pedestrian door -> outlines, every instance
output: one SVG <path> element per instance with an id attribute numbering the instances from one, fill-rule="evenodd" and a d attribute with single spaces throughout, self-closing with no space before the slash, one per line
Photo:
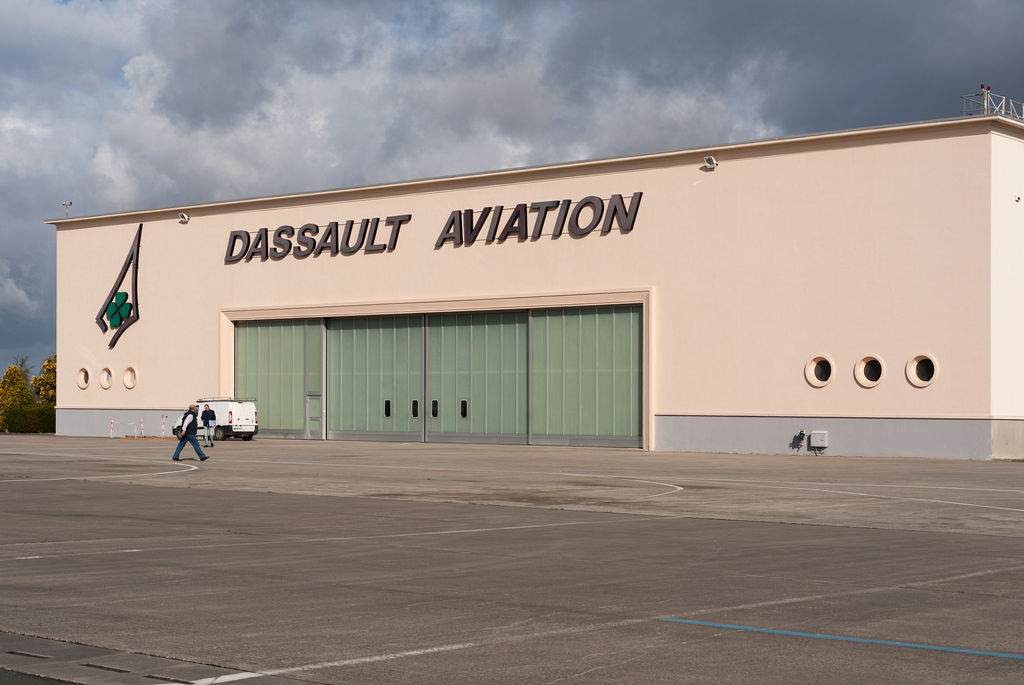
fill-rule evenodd
<path id="1" fill-rule="evenodd" d="M 307 395 L 306 400 L 306 416 L 305 439 L 322 439 L 322 399 L 320 395 Z"/>

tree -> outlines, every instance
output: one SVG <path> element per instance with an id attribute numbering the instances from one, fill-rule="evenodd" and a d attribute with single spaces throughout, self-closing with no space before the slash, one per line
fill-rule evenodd
<path id="1" fill-rule="evenodd" d="M 56 404 L 56 390 L 57 368 L 56 353 L 45 359 L 42 365 L 40 373 L 32 379 L 32 385 L 40 403 Z"/>
<path id="2" fill-rule="evenodd" d="M 32 378 L 32 366 L 28 364 L 28 357 L 25 355 L 14 355 L 13 360 L 13 365 L 17 367 L 22 375 L 25 379 L 26 383 L 30 383 Z"/>
<path id="3" fill-rule="evenodd" d="M 13 365 L 17 367 L 27 383 L 30 387 L 30 391 L 33 396 L 33 402 L 38 401 L 38 398 L 34 390 L 31 385 L 33 367 L 28 362 L 28 357 L 25 355 L 20 355 L 16 354 L 13 358 Z"/>
<path id="4" fill-rule="evenodd" d="M 33 398 L 28 385 L 18 366 L 10 365 L 0 381 L 0 430 L 7 431 L 7 414 L 11 407 L 20 406 L 33 403 Z"/>

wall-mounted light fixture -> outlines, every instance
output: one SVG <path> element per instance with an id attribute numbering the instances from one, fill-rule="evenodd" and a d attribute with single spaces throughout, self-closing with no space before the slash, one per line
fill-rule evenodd
<path id="1" fill-rule="evenodd" d="M 179 223 L 183 224 L 187 224 L 190 219 L 189 215 L 183 212 L 178 212 Z"/>
<path id="2" fill-rule="evenodd" d="M 705 167 L 708 169 L 713 169 L 718 166 L 718 162 L 714 156 L 705 156 L 704 159 Z"/>

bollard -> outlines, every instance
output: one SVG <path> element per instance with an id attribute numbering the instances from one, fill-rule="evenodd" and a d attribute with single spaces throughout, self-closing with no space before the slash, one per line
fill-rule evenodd
<path id="1" fill-rule="evenodd" d="M 113 439 L 114 435 L 114 421 L 112 418 L 110 421 L 110 438 Z"/>
<path id="2" fill-rule="evenodd" d="M 144 421 L 141 417 L 139 423 L 141 436 L 144 438 L 145 433 L 144 432 Z"/>

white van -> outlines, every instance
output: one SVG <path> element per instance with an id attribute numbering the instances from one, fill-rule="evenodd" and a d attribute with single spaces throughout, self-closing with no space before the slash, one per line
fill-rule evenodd
<path id="1" fill-rule="evenodd" d="M 201 417 L 205 405 L 209 405 L 216 415 L 216 423 L 214 431 L 214 439 L 220 441 L 230 437 L 238 436 L 245 440 L 250 440 L 258 433 L 258 417 L 255 403 L 251 401 L 227 399 L 199 399 L 195 402 L 197 410 L 197 417 L 200 421 L 197 433 L 198 437 L 202 439 L 203 433 Z M 171 432 L 175 437 L 179 436 L 182 416 L 178 416 Z"/>

